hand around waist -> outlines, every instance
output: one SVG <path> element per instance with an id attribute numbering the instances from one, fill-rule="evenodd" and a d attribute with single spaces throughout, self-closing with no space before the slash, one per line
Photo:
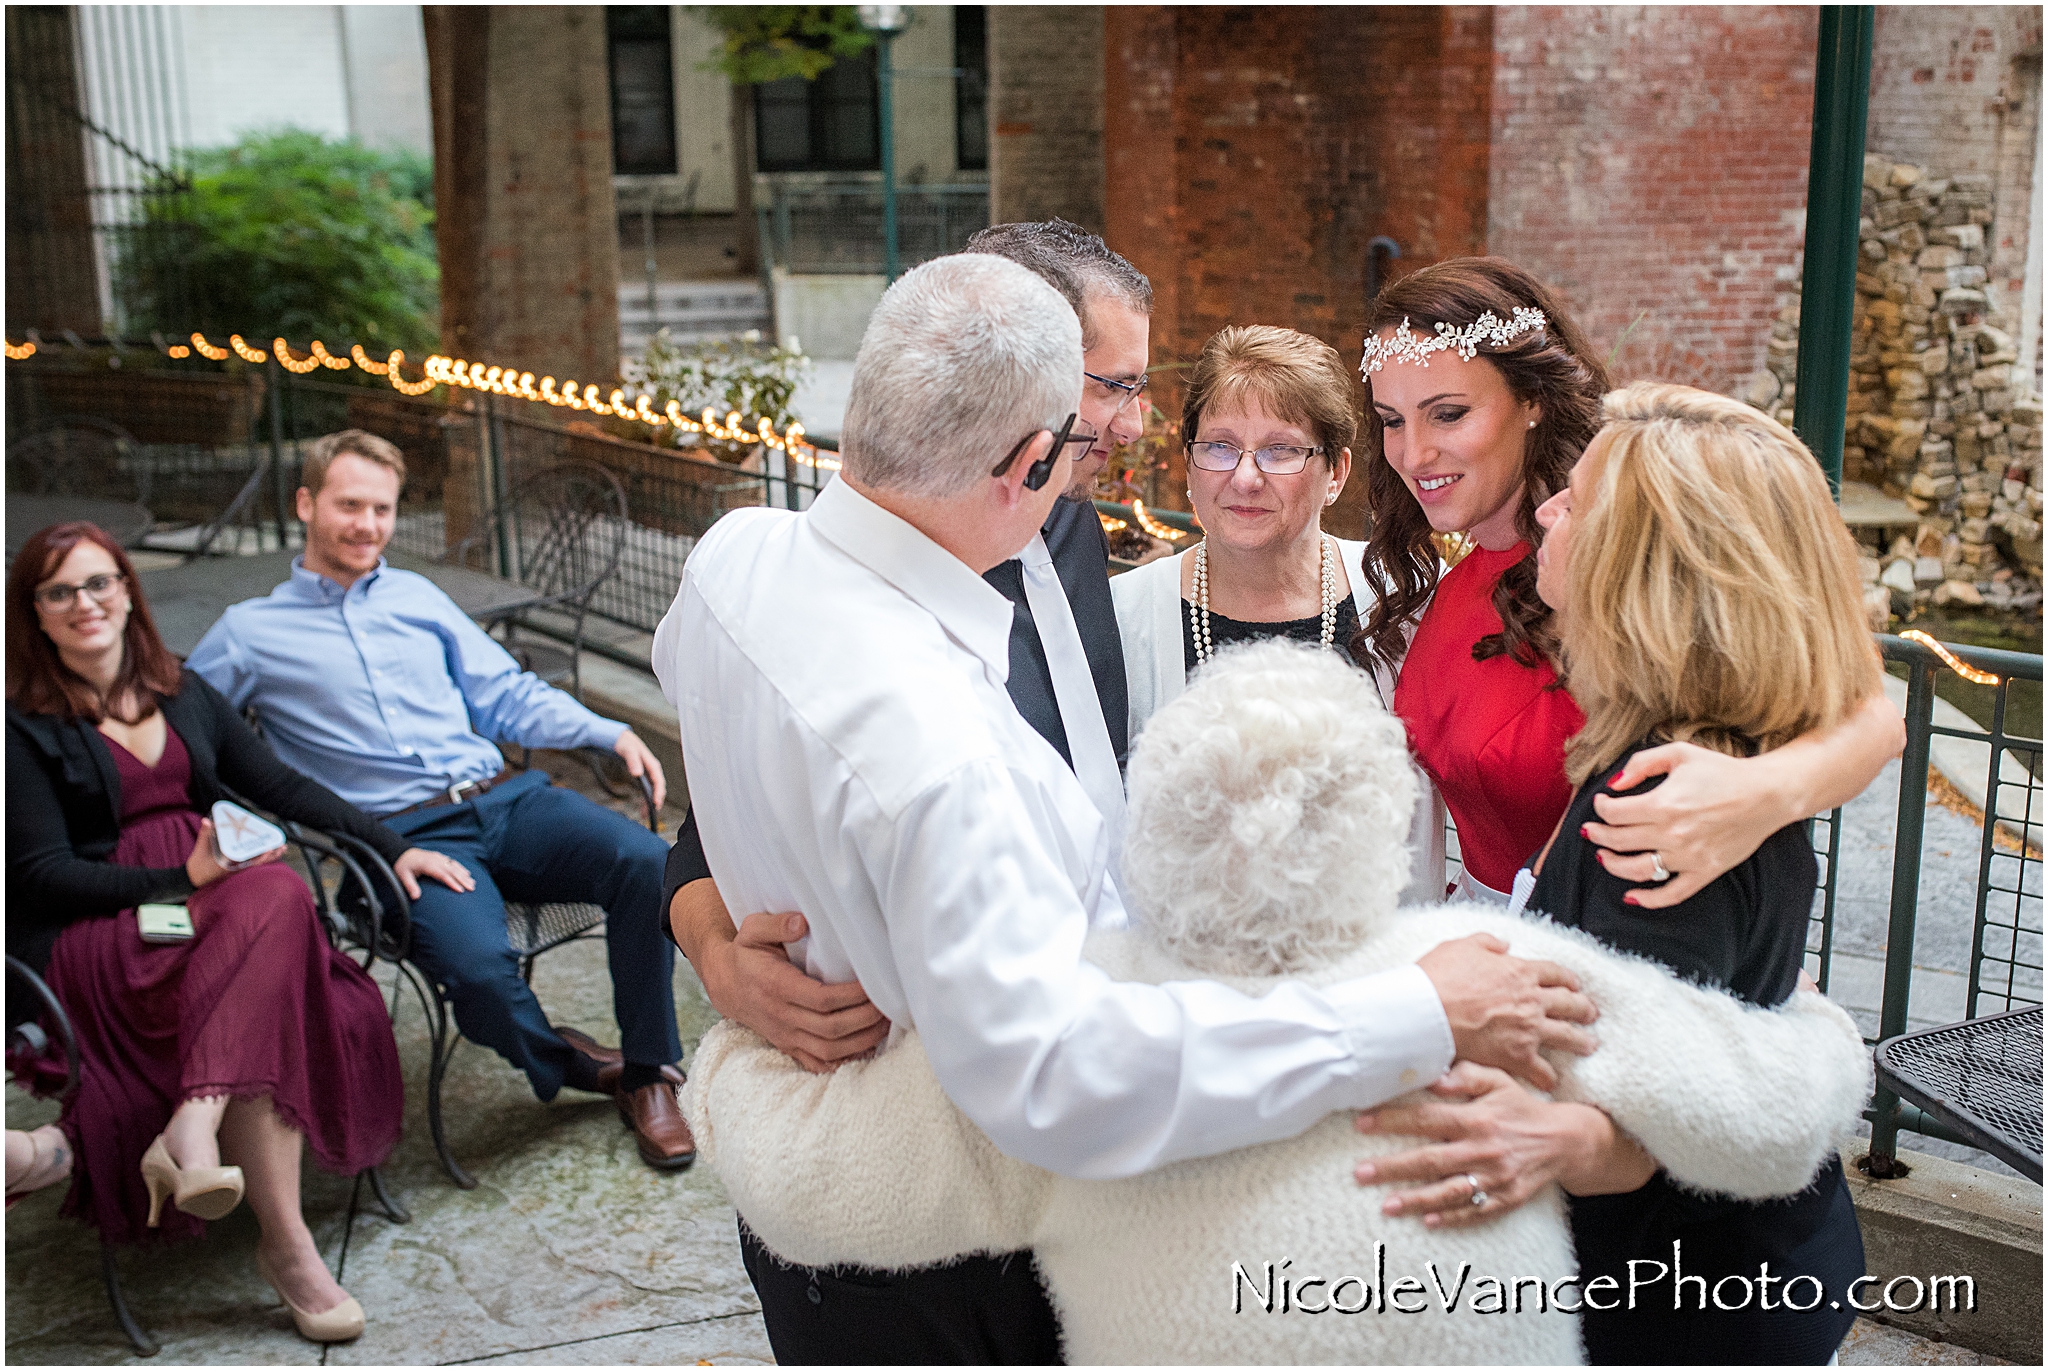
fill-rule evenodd
<path id="1" fill-rule="evenodd" d="M 807 975 L 791 962 L 786 947 L 808 936 L 807 920 L 799 913 L 752 913 L 736 928 L 712 880 L 699 879 L 679 888 L 671 901 L 670 920 L 678 945 L 693 965 L 711 1003 L 721 1015 L 749 1029 L 814 1073 L 829 1072 L 844 1062 L 865 1056 L 888 1038 L 891 1022 L 874 1006 L 859 983 L 826 984 Z"/>
<path id="2" fill-rule="evenodd" d="M 1572 1195 L 1624 1193 L 1645 1185 L 1656 1172 L 1656 1162 L 1596 1107 L 1544 1099 L 1501 1070 L 1462 1061 L 1429 1089 L 1439 1100 L 1389 1106 L 1359 1114 L 1355 1125 L 1360 1132 L 1412 1135 L 1436 1141 L 1356 1166 L 1354 1175 L 1360 1184 L 1413 1183 L 1415 1187 L 1388 1196 L 1381 1209 L 1388 1216 L 1419 1217 L 1427 1228 L 1464 1227 L 1493 1220 L 1522 1206 L 1553 1182 Z"/>

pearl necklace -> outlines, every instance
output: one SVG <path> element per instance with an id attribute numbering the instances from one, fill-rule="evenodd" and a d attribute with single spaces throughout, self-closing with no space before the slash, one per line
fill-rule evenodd
<path id="1" fill-rule="evenodd" d="M 1214 652 L 1211 630 L 1206 544 L 1205 540 L 1194 549 L 1193 587 L 1195 599 L 1190 608 L 1191 630 L 1194 637 L 1198 666 L 1207 662 Z M 1327 649 L 1333 647 L 1337 614 L 1336 558 L 1333 539 L 1324 534 L 1321 540 L 1321 645 Z"/>

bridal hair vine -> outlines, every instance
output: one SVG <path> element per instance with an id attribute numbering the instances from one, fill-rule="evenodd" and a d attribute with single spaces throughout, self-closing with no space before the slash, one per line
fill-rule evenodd
<path id="1" fill-rule="evenodd" d="M 1368 375 L 1381 369 L 1387 361 L 1411 362 L 1427 368 L 1431 353 L 1454 349 L 1466 360 L 1472 360 L 1482 343 L 1499 348 L 1528 330 L 1545 328 L 1546 321 L 1542 311 L 1532 307 L 1516 307 L 1511 321 L 1504 321 L 1491 311 L 1484 312 L 1473 324 L 1461 329 L 1443 321 L 1435 324 L 1436 336 L 1428 339 L 1415 335 L 1406 316 L 1391 336 L 1383 340 L 1375 334 L 1364 338 L 1361 372 Z"/>

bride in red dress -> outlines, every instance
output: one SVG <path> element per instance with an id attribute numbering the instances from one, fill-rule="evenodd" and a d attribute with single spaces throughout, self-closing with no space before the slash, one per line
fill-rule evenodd
<path id="1" fill-rule="evenodd" d="M 1364 461 L 1372 530 L 1362 569 L 1380 594 L 1350 645 L 1355 658 L 1399 672 L 1394 708 L 1407 724 L 1416 758 L 1435 783 L 1457 827 L 1465 896 L 1507 903 L 1516 872 L 1549 836 L 1573 794 L 1564 772 L 1564 745 L 1585 720 L 1554 667 L 1558 645 L 1551 611 L 1536 593 L 1537 506 L 1563 487 L 1599 423 L 1607 369 L 1554 292 L 1503 258 L 1463 258 L 1424 268 L 1390 285 L 1370 304 L 1366 325 Z M 1683 743 L 1647 750 L 1629 761 L 1622 789 L 1659 774 L 1666 782 L 1640 797 L 1600 799 L 1600 822 L 1588 826 L 1605 868 L 1625 880 L 1649 883 L 1634 899 L 1649 908 L 1678 903 L 1750 856 L 1774 831 L 1857 796 L 1904 743 L 1899 715 L 1879 694 L 1843 726 L 1804 737 L 1763 757 L 1737 760 Z M 1446 571 L 1431 535 L 1464 533 L 1472 550 Z"/>
<path id="2" fill-rule="evenodd" d="M 408 849 L 398 836 L 278 761 L 209 685 L 184 671 L 159 640 L 124 552 L 92 524 L 60 524 L 32 535 L 11 567 L 7 588 L 8 949 L 42 972 L 73 1021 L 84 1071 L 60 1121 L 76 1161 L 63 1213 L 89 1221 L 111 1243 L 196 1237 L 246 1196 L 262 1227 L 257 1266 L 290 1306 L 300 1333 L 319 1342 L 359 1335 L 363 1311 L 329 1274 L 299 1208 L 301 1147 L 331 1170 L 349 1175 L 380 1163 L 399 1139 L 403 1091 L 395 1042 L 377 985 L 325 938 L 305 882 L 272 851 L 244 864 L 224 861 L 203 810 L 232 790 L 288 818 L 350 833 L 377 848 L 410 885 L 421 875 L 454 880 L 449 859 Z M 184 942 L 144 942 L 137 905 L 184 900 L 194 932 Z"/>

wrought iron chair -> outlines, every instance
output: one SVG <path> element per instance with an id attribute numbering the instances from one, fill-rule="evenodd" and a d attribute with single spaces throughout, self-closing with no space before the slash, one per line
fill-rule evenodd
<path id="1" fill-rule="evenodd" d="M 581 698 L 580 659 L 586 621 L 594 595 L 618 571 L 629 517 L 625 489 L 610 471 L 592 462 L 573 461 L 550 466 L 525 478 L 502 504 L 485 514 L 477 531 L 448 550 L 442 560 L 509 577 L 544 593 L 544 597 L 485 625 L 489 629 L 503 627 L 505 644 L 522 666 L 553 686 L 568 682 L 571 692 Z M 522 618 L 536 610 L 556 613 L 570 619 L 570 645 L 514 638 Z"/>
<path id="2" fill-rule="evenodd" d="M 478 1181 L 457 1161 L 447 1140 L 442 1107 L 442 1088 L 453 1053 L 461 1039 L 445 989 L 410 958 L 411 906 L 393 870 L 374 849 L 347 834 L 320 832 L 287 822 L 282 824 L 311 869 L 322 913 L 341 938 L 363 951 L 366 970 L 373 959 L 389 962 L 414 993 L 428 1019 L 431 1045 L 427 1100 L 430 1131 L 437 1156 L 452 1181 L 461 1189 L 473 1189 Z M 523 978 L 530 984 L 536 959 L 542 954 L 574 940 L 599 934 L 606 918 L 602 907 L 592 903 L 506 901 L 506 930 Z M 659 832 L 651 785 L 645 777 L 636 777 L 649 829 Z M 610 754 L 586 748 L 584 760 L 596 771 Z"/>
<path id="3" fill-rule="evenodd" d="M 108 420 L 90 416 L 59 417 L 8 445 L 9 483 L 28 493 L 128 500 L 146 506 L 150 492 L 150 474 L 146 464 L 137 460 L 137 442 L 126 430 Z"/>
<path id="4" fill-rule="evenodd" d="M 24 962 L 7 955 L 7 1054 L 11 1060 L 18 1050 L 37 1058 L 46 1057 L 52 1047 L 61 1047 L 66 1074 L 58 1099 L 68 1101 L 82 1084 L 82 1061 L 70 1016 L 45 980 Z M 128 1306 L 122 1286 L 114 1247 L 101 1241 L 101 1274 L 112 1313 L 140 1357 L 155 1356 L 161 1346 L 143 1329 Z M 411 1215 L 389 1195 L 378 1168 L 373 1167 L 360 1174 L 368 1180 L 380 1207 L 393 1223 L 409 1223 Z M 322 919 L 332 933 L 336 921 L 329 917 Z M 304 840 L 321 844 L 321 837 L 306 834 Z M 331 901 L 322 901 L 316 881 L 316 901 L 331 906 Z"/>
<path id="5" fill-rule="evenodd" d="M 23 961 L 7 955 L 7 1054 L 11 1060 L 20 1051 L 32 1057 L 46 1057 L 52 1047 L 61 1047 L 66 1077 L 58 1098 L 67 1102 L 78 1090 L 83 1077 L 74 1028 L 64 1008 L 43 978 Z M 154 1356 L 161 1348 L 140 1326 L 126 1303 L 113 1246 L 101 1241 L 101 1274 L 112 1313 L 140 1357 Z"/>
<path id="6" fill-rule="evenodd" d="M 261 536 L 256 504 L 257 495 L 270 468 L 270 455 L 263 452 L 230 503 L 210 521 L 202 525 L 190 550 L 192 557 L 207 556 L 224 534 L 232 530 L 235 535 L 224 549 L 226 555 L 240 554 L 244 541 L 252 541 L 260 548 Z M 253 539 L 244 539 L 244 532 L 254 533 Z"/>

